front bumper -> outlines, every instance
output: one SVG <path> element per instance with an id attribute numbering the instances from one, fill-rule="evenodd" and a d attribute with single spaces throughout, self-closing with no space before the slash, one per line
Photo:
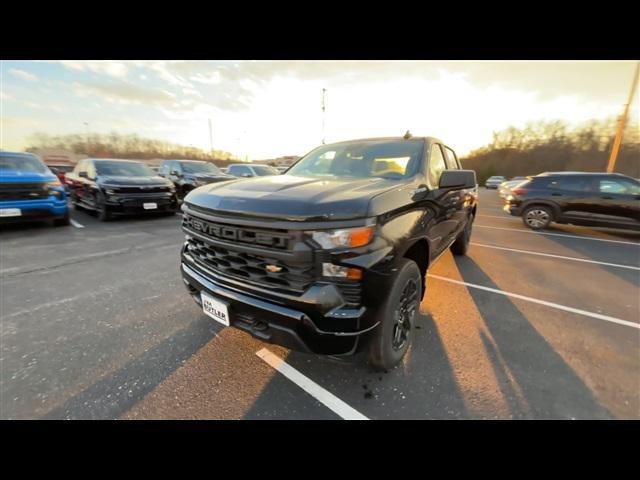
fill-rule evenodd
<path id="1" fill-rule="evenodd" d="M 60 199 L 54 196 L 43 199 L 31 200 L 13 200 L 0 202 L 0 208 L 5 209 L 20 209 L 22 215 L 14 217 L 0 217 L 0 222 L 14 222 L 65 217 L 68 211 L 68 206 L 66 198 Z"/>
<path id="2" fill-rule="evenodd" d="M 513 216 L 521 216 L 522 212 L 522 208 L 518 205 L 512 203 L 506 202 L 503 207 L 503 210 Z"/>
<path id="3" fill-rule="evenodd" d="M 200 292 L 205 291 L 212 296 L 225 301 L 228 305 L 231 326 L 245 331 L 263 341 L 280 345 L 291 349 L 310 353 L 332 355 L 350 355 L 360 350 L 378 323 L 371 322 L 370 313 L 364 306 L 358 309 L 342 308 L 338 305 L 343 302 L 336 295 L 337 290 L 330 284 L 315 284 L 302 298 L 292 298 L 284 296 L 270 297 L 267 292 L 259 295 L 243 289 L 241 284 L 235 285 L 226 279 L 217 278 L 216 274 L 190 262 L 183 253 L 181 271 L 187 289 L 197 303 L 201 305 Z"/>
<path id="4" fill-rule="evenodd" d="M 108 195 L 106 205 L 111 213 L 116 214 L 129 215 L 153 213 L 161 213 L 176 212 L 179 207 L 176 195 L 148 196 L 143 196 Z M 144 203 L 157 203 L 157 209 L 144 209 Z"/>

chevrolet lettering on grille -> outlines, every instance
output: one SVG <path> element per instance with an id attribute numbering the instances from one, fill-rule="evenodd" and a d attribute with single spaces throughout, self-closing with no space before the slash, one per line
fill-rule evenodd
<path id="1" fill-rule="evenodd" d="M 270 232 L 265 232 L 246 229 L 239 227 L 218 224 L 206 221 L 185 215 L 183 221 L 183 226 L 194 231 L 199 232 L 208 236 L 228 241 L 234 241 L 251 244 L 256 244 L 264 246 L 282 249 L 286 249 L 289 237 L 285 235 L 281 235 Z"/>

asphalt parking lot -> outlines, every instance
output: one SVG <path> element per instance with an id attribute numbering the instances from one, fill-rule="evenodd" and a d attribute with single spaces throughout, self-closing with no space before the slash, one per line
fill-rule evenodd
<path id="1" fill-rule="evenodd" d="M 386 373 L 377 373 L 359 361 L 344 362 L 302 354 L 259 342 L 244 333 L 212 323 L 187 294 L 179 274 L 180 216 L 155 218 L 128 218 L 102 223 L 88 213 L 72 211 L 73 226 L 56 228 L 38 225 L 4 227 L 0 233 L 1 287 L 1 416 L 5 419 L 49 418 L 128 419 L 540 419 L 640 419 L 640 233 L 557 225 L 542 233 L 535 233 L 502 211 L 497 192 L 481 189 L 479 211 L 468 256 L 456 259 L 447 251 L 431 269 L 412 346 L 402 365 Z"/>

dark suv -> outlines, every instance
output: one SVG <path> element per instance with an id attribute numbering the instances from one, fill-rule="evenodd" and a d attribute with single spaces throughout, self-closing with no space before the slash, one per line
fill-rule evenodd
<path id="1" fill-rule="evenodd" d="M 293 349 L 320 354 L 346 355 L 365 350 L 372 365 L 383 370 L 397 364 L 407 351 L 425 287 L 427 269 L 449 246 L 456 255 L 466 254 L 477 204 L 476 172 L 462 169 L 454 152 L 435 138 L 370 138 L 325 145 L 310 152 L 283 175 L 242 179 L 196 188 L 185 198 L 183 224 L 186 240 L 182 249 L 181 270 L 187 289 L 206 314 L 221 323 L 247 331 L 255 337 Z"/>
<path id="2" fill-rule="evenodd" d="M 203 185 L 234 179 L 234 175 L 228 175 L 222 172 L 217 166 L 210 162 L 193 160 L 166 160 L 162 162 L 159 170 L 159 174 L 173 182 L 180 200 L 193 189 Z"/>
<path id="3" fill-rule="evenodd" d="M 505 198 L 504 209 L 514 216 L 521 216 L 525 225 L 535 230 L 545 229 L 551 222 L 588 226 L 594 226 L 640 230 L 640 181 L 621 174 L 570 172 L 545 173 L 532 177 L 511 190 L 511 194 Z"/>
<path id="4" fill-rule="evenodd" d="M 101 221 L 106 221 L 113 215 L 144 213 L 158 213 L 173 214 L 179 209 L 174 185 L 168 180 L 158 176 L 144 163 L 128 160 L 102 159 L 85 159 L 78 162 L 74 170 L 66 175 L 67 184 L 69 188 L 72 205 L 76 208 L 83 208 L 96 211 Z"/>

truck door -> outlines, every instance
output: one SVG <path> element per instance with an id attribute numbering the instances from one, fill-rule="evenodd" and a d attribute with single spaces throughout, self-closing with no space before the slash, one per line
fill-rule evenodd
<path id="1" fill-rule="evenodd" d="M 451 191 L 452 208 L 455 208 L 452 217 L 456 222 L 455 230 L 452 237 L 456 237 L 459 232 L 465 227 L 468 216 L 471 203 L 469 197 L 470 193 L 469 190 L 463 189 Z M 447 170 L 460 170 L 460 165 L 454 152 L 450 148 L 443 145 L 442 147 L 445 155 Z"/>
<path id="2" fill-rule="evenodd" d="M 432 258 L 441 253 L 453 240 L 457 231 L 460 220 L 457 215 L 460 208 L 460 191 L 444 191 L 439 189 L 439 181 L 442 173 L 447 167 L 444 154 L 440 145 L 435 142 L 431 145 L 427 167 L 427 179 L 430 192 L 429 196 L 434 206 L 435 216 L 431 227 L 428 233 L 429 240 L 435 248 L 435 252 L 432 252 Z"/>

